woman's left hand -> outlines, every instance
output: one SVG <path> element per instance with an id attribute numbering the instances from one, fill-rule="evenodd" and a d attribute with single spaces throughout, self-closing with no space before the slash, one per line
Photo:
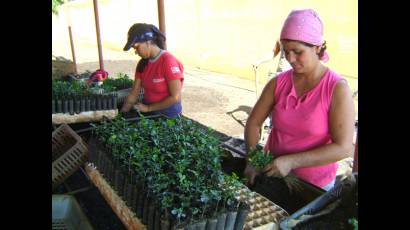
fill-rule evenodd
<path id="1" fill-rule="evenodd" d="M 141 112 L 149 112 L 149 106 L 141 103 L 139 103 L 135 105 L 134 108 Z"/>
<path id="2" fill-rule="evenodd" d="M 268 165 L 262 170 L 266 176 L 283 177 L 287 176 L 290 172 L 292 169 L 292 165 L 290 160 L 286 156 L 282 156 L 276 158 Z"/>

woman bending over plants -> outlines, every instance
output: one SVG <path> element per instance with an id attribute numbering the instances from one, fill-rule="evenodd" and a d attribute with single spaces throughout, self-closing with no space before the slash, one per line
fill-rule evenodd
<path id="1" fill-rule="evenodd" d="M 267 176 L 283 177 L 291 173 L 301 179 L 329 191 L 334 185 L 339 161 L 351 155 L 353 148 L 352 143 L 355 123 L 353 98 L 349 86 L 342 77 L 325 66 L 322 62 L 326 62 L 329 58 L 326 51 L 326 45 L 323 39 L 323 24 L 317 13 L 310 9 L 291 11 L 283 26 L 280 37 L 280 41 L 287 60 L 293 68 L 281 73 L 267 84 L 252 111 L 247 121 L 245 131 L 245 139 L 248 149 L 254 148 L 259 138 L 259 131 L 263 122 L 270 114 L 272 118 L 272 128 L 266 144 L 265 149 L 273 154 L 275 160 L 263 169 L 263 173 Z M 244 173 L 252 185 L 257 171 L 248 164 Z"/>
<path id="2" fill-rule="evenodd" d="M 182 113 L 181 96 L 181 91 L 183 84 L 183 65 L 171 54 L 164 50 L 165 35 L 160 32 L 154 25 L 142 23 L 136 23 L 128 30 L 128 40 L 124 48 L 124 51 L 134 48 L 136 54 L 141 57 L 136 69 L 134 85 L 123 106 L 120 112 L 127 112 L 132 108 L 142 112 L 154 112 L 172 118 L 178 117 Z M 142 103 L 135 103 L 140 93 L 142 87 L 144 90 L 144 98 Z"/>

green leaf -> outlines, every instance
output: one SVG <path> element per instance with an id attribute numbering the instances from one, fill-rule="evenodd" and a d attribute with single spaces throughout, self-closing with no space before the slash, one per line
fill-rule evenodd
<path id="1" fill-rule="evenodd" d="M 263 150 L 257 148 L 253 148 L 255 149 L 250 150 L 248 154 L 248 160 L 252 166 L 256 168 L 257 170 L 261 170 L 273 161 L 273 156 L 271 153 L 267 152 L 263 152 Z"/>

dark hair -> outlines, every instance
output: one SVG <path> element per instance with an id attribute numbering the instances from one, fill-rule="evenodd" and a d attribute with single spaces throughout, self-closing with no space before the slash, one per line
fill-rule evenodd
<path id="1" fill-rule="evenodd" d="M 320 46 L 320 50 L 318 55 L 319 57 L 319 59 L 323 57 L 324 53 L 327 48 L 326 43 L 326 41 L 323 41 L 325 42 L 321 45 L 323 46 Z M 299 41 L 300 42 L 309 47 L 312 47 L 317 45 L 314 45 L 307 43 Z"/>
<path id="2" fill-rule="evenodd" d="M 154 33 L 154 37 L 153 42 L 161 49 L 165 49 L 165 42 L 166 38 L 164 34 L 155 26 L 154 25 L 150 25 L 152 26 L 152 29 Z"/>
<path id="3" fill-rule="evenodd" d="M 128 33 L 129 37 L 132 33 L 132 36 L 140 36 L 145 33 L 150 32 L 154 33 L 152 39 L 147 39 L 147 41 L 151 41 L 161 49 L 165 49 L 165 42 L 166 38 L 165 36 L 155 25 L 143 23 L 138 23 L 133 25 L 130 29 Z M 148 59 L 146 58 L 147 59 L 142 59 L 138 62 L 136 70 L 137 72 L 142 73 L 148 63 Z"/>
<path id="4" fill-rule="evenodd" d="M 323 57 L 324 53 L 327 48 L 326 43 L 326 42 L 325 40 L 321 47 L 320 48 L 319 55 L 318 53 L 319 59 Z M 293 41 L 298 42 L 306 46 L 311 47 L 318 46 L 316 45 L 315 45 L 301 41 L 294 40 L 288 39 L 284 39 L 282 40 L 289 41 Z"/>
<path id="5" fill-rule="evenodd" d="M 324 42 L 320 48 L 319 55 L 318 53 L 319 58 L 322 58 L 326 49 L 327 49 L 326 42 L 325 40 Z"/>

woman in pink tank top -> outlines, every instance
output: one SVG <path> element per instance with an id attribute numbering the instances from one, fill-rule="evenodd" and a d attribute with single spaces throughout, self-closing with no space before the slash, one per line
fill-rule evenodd
<path id="1" fill-rule="evenodd" d="M 322 23 L 317 13 L 311 9 L 291 11 L 283 26 L 280 38 L 287 60 L 293 68 L 280 74 L 266 85 L 260 97 L 254 107 L 247 121 L 245 131 L 245 139 L 248 150 L 255 147 L 259 139 L 259 131 L 265 119 L 271 114 L 273 126 L 264 150 L 271 152 L 274 156 L 274 161 L 262 170 L 265 175 L 283 177 L 291 173 L 308 182 L 326 189 L 335 179 L 338 166 L 337 161 L 350 156 L 354 129 L 354 106 L 352 94 L 347 83 L 337 74 L 325 66 L 321 61 L 326 62 L 329 58 L 323 38 L 323 28 Z M 248 164 L 244 172 L 250 186 L 258 172 Z"/>

